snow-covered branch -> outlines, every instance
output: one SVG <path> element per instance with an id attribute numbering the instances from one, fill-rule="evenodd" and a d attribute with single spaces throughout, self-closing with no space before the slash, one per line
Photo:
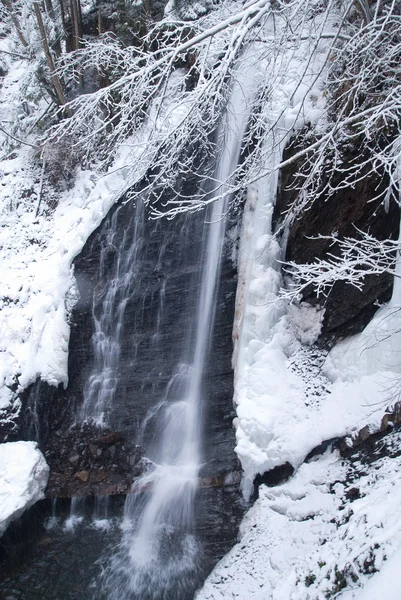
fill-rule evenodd
<path id="1" fill-rule="evenodd" d="M 313 239 L 330 240 L 333 251 L 327 253 L 326 257 L 309 264 L 299 264 L 292 261 L 287 263 L 284 269 L 290 278 L 287 288 L 282 290 L 282 296 L 291 301 L 299 299 L 307 289 L 312 290 L 319 296 L 327 296 L 334 284 L 339 281 L 343 281 L 362 291 L 366 277 L 372 275 L 379 275 L 386 273 L 396 276 L 395 270 L 401 249 L 400 240 L 379 240 L 367 233 L 357 230 L 357 238 L 350 238 L 338 239 L 334 236 L 319 236 Z"/>
<path id="2" fill-rule="evenodd" d="M 250 181 L 261 176 L 267 150 L 264 140 L 276 129 L 275 146 L 279 146 L 293 125 L 278 131 L 276 126 L 287 108 L 296 102 L 299 121 L 304 122 L 303 105 L 326 64 L 315 59 L 321 54 L 327 57 L 330 44 L 335 44 L 343 26 L 331 26 L 334 3 L 330 0 L 323 15 L 318 12 L 315 0 L 309 0 L 301 5 L 298 1 L 272 4 L 269 0 L 257 0 L 245 5 L 238 1 L 229 8 L 218 7 L 208 15 L 193 23 L 173 22 L 170 17 L 152 27 L 139 45 L 127 47 L 108 34 L 86 43 L 80 50 L 64 55 L 58 63 L 58 76 L 66 81 L 80 80 L 84 76 L 98 82 L 99 89 L 86 93 L 77 86 L 67 102 L 73 117 L 63 119 L 53 127 L 45 139 L 55 143 L 63 137 L 82 148 L 88 158 L 95 158 L 106 166 L 122 143 L 132 146 L 134 159 L 127 187 L 135 197 L 135 186 L 147 171 L 152 174 L 145 189 L 156 216 L 167 213 L 171 216 L 183 211 L 200 209 L 220 195 L 244 190 Z M 250 67 L 261 72 L 251 120 L 243 146 L 246 151 L 243 161 L 229 179 L 230 186 L 211 181 L 206 162 L 220 149 L 216 133 L 223 108 L 226 104 L 231 80 L 235 75 L 237 61 L 246 47 L 254 49 L 254 64 Z M 196 174 L 209 180 L 206 185 L 199 184 L 198 194 L 185 198 L 177 185 L 178 171 L 180 179 Z M 271 113 L 272 92 L 282 94 L 283 111 Z M 173 96 L 181 99 L 174 110 L 167 109 Z M 288 90 L 282 84 L 284 73 Z M 263 69 L 270 77 L 263 76 Z M 309 87 L 304 81 L 309 78 Z"/>
<path id="3" fill-rule="evenodd" d="M 398 201 L 400 184 L 401 120 L 401 81 L 399 75 L 399 66 L 401 59 L 401 42 L 399 36 L 401 17 L 399 4 L 394 1 L 389 4 L 378 2 L 374 13 L 364 25 L 347 25 L 348 40 L 342 37 L 331 47 L 326 89 L 327 105 L 324 113 L 314 128 L 305 131 L 297 140 L 298 149 L 280 168 L 304 158 L 297 180 L 293 184 L 300 192 L 296 201 L 289 211 L 289 220 L 306 209 L 313 202 L 322 197 L 326 198 L 341 189 L 352 188 L 362 179 L 369 177 L 389 183 L 377 189 L 377 197 L 387 202 L 391 197 Z"/>
<path id="4" fill-rule="evenodd" d="M 245 4 L 239 0 L 217 3 L 210 13 L 192 22 L 180 21 L 171 13 L 158 23 L 150 24 L 146 33 L 132 46 L 125 46 L 111 33 L 88 38 L 78 50 L 61 54 L 55 75 L 65 84 L 66 105 L 71 115 L 61 106 L 57 119 L 41 140 L 55 148 L 62 138 L 81 152 L 82 157 L 103 170 L 111 165 L 116 152 L 124 145 L 131 150 L 126 189 L 132 197 L 145 194 L 155 216 L 199 210 L 223 194 L 236 198 L 253 182 L 293 163 L 301 164 L 297 180 L 293 184 L 299 191 L 298 198 L 289 211 L 290 220 L 319 198 L 344 187 L 351 187 L 369 172 L 388 178 L 392 188 L 387 197 L 397 195 L 399 178 L 401 85 L 398 66 L 401 61 L 401 44 L 398 33 L 401 23 L 398 3 L 394 0 L 389 5 L 379 1 L 372 13 L 367 3 L 350 0 L 340 4 L 332 0 L 282 1 L 252 0 Z M 238 63 L 250 47 L 254 53 L 254 64 L 250 67 L 261 73 L 242 150 L 241 162 L 226 182 L 213 181 L 208 165 L 221 146 L 216 134 Z M 297 150 L 287 161 L 270 160 L 292 136 L 296 138 Z M 195 175 L 199 177 L 198 191 L 190 197 L 184 197 L 179 181 Z M 357 150 L 351 160 L 343 158 L 351 146 Z M 26 2 L 18 1 L 29 17 Z"/>

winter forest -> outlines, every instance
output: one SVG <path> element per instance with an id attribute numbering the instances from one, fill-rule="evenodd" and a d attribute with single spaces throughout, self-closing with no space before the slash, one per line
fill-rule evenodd
<path id="1" fill-rule="evenodd" d="M 400 200 L 401 194 L 401 1 L 385 0 L 0 0 L 0 598 L 17 600 L 400 600 L 401 522 L 401 282 Z"/>

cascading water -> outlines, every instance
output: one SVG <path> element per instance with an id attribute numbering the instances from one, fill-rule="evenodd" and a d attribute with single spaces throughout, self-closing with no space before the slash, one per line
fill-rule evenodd
<path id="1" fill-rule="evenodd" d="M 102 585 L 109 599 L 154 600 L 158 599 L 183 600 L 192 596 L 199 557 L 198 542 L 193 534 L 194 518 L 194 500 L 202 458 L 201 445 L 202 380 L 213 326 L 217 285 L 223 246 L 228 198 L 226 193 L 239 158 L 242 140 L 248 120 L 254 93 L 253 78 L 249 77 L 246 65 L 237 73 L 230 100 L 220 128 L 221 155 L 215 177 L 217 184 L 216 192 L 221 198 L 212 204 L 205 221 L 200 292 L 196 316 L 196 327 L 190 327 L 186 344 L 187 354 L 176 369 L 168 384 L 163 399 L 148 413 L 143 426 L 156 419 L 155 442 L 146 452 L 152 468 L 135 482 L 133 492 L 127 499 L 125 507 L 124 534 L 120 550 L 110 561 L 103 574 Z"/>
<path id="2" fill-rule="evenodd" d="M 138 267 L 138 255 L 141 249 L 144 217 L 144 206 L 138 202 L 131 240 L 129 228 L 125 231 L 121 246 L 121 251 L 117 253 L 113 243 L 116 233 L 118 212 L 116 211 L 109 222 L 101 252 L 100 263 L 100 280 L 99 289 L 95 291 L 92 312 L 94 327 L 94 332 L 92 336 L 92 343 L 94 362 L 91 373 L 84 390 L 84 400 L 80 415 L 81 420 L 90 419 L 100 426 L 105 424 L 107 417 L 107 413 L 111 410 L 116 390 L 120 367 L 121 335 L 124 322 L 125 309 L 133 288 L 136 284 L 136 278 Z M 110 280 L 110 258 L 113 262 L 112 277 Z"/>

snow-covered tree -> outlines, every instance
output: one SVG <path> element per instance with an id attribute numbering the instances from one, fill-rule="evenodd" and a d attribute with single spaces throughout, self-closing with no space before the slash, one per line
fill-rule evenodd
<path id="1" fill-rule="evenodd" d="M 50 133 L 53 140 L 66 135 L 83 146 L 89 155 L 96 154 L 107 161 L 115 149 L 148 121 L 154 119 L 146 153 L 149 165 L 158 173 L 153 175 L 151 188 L 172 187 L 177 175 L 175 167 L 179 158 L 183 172 L 199 170 L 200 161 L 188 156 L 187 147 L 197 145 L 196 158 L 207 155 L 213 147 L 213 136 L 228 95 L 229 79 L 234 73 L 236 62 L 246 46 L 254 44 L 258 49 L 256 62 L 264 61 L 271 71 L 260 85 L 247 138 L 248 147 L 246 163 L 238 168 L 235 189 L 243 189 L 251 179 L 263 175 L 259 166 L 266 163 L 262 154 L 272 150 L 265 147 L 262 152 L 263 141 L 276 125 L 266 119 L 272 91 L 282 83 L 283 71 L 298 52 L 304 52 L 304 70 L 294 75 L 297 80 L 293 88 L 305 87 L 295 124 L 299 128 L 308 123 L 314 99 L 310 91 L 317 81 L 325 100 L 325 107 L 319 106 L 313 127 L 304 128 L 303 139 L 297 141 L 303 147 L 293 160 L 305 157 L 302 182 L 303 200 L 307 203 L 329 190 L 330 182 L 321 187 L 321 175 L 328 159 L 339 168 L 343 146 L 364 138 L 363 145 L 370 151 L 363 161 L 345 165 L 342 185 L 351 185 L 367 162 L 375 170 L 382 168 L 389 174 L 394 185 L 397 148 L 397 112 L 399 105 L 396 69 L 400 48 L 396 33 L 400 19 L 396 2 L 382 7 L 379 2 L 372 14 L 366 3 L 344 2 L 339 8 L 335 2 L 274 2 L 259 0 L 244 5 L 240 2 L 218 5 L 205 16 L 189 23 L 175 20 L 173 11 L 162 21 L 151 26 L 139 45 L 125 47 L 114 37 L 106 34 L 99 39 L 87 41 L 80 51 L 62 56 L 58 71 L 65 80 L 95 70 L 103 87 L 89 93 L 76 95 L 69 103 L 73 115 L 57 124 Z M 182 116 L 173 127 L 162 111 L 164 96 L 174 90 L 180 90 Z M 181 200 L 182 209 L 197 209 L 205 203 L 205 197 Z M 317 69 L 314 79 L 304 86 L 306 72 L 313 65 Z M 290 130 L 281 133 L 288 137 Z M 87 128 L 95 120 L 96 126 Z M 259 174 L 253 167 L 257 163 Z"/>
<path id="2" fill-rule="evenodd" d="M 371 3 L 367 0 L 306 0 L 264 0 L 184 3 L 175 0 L 167 3 L 164 20 L 153 22 L 147 16 L 146 29 L 135 33 L 135 43 L 127 45 L 113 33 L 105 31 L 85 38 L 75 52 L 63 52 L 57 62 L 57 79 L 64 84 L 65 103 L 58 98 L 61 108 L 40 143 L 55 148 L 63 140 L 100 169 L 111 165 L 116 152 L 124 145 L 130 148 L 126 191 L 133 198 L 145 195 L 155 215 L 199 210 L 223 194 L 231 197 L 234 202 L 241 197 L 250 184 L 291 163 L 302 164 L 293 186 L 298 190 L 283 224 L 284 229 L 314 202 L 327 197 L 373 173 L 390 181 L 384 194 L 382 188 L 377 192 L 384 203 L 398 202 L 400 143 L 400 3 L 396 1 Z M 266 75 L 259 78 L 240 162 L 227 182 L 213 182 L 210 157 L 219 151 L 220 140 L 216 134 L 238 64 L 249 48 L 255 54 L 252 68 L 265 70 Z M 339 277 L 356 284 L 362 276 L 350 276 L 341 268 L 341 260 L 328 257 L 331 266 L 321 263 L 320 273 L 332 274 L 332 281 Z M 367 267 L 365 248 L 372 248 L 373 238 L 359 236 L 362 241 L 353 245 L 353 263 Z M 182 195 L 181 180 L 198 175 L 200 183 L 197 193 L 188 198 Z M 308 267 L 292 265 L 295 278 L 292 295 L 299 293 L 308 275 Z M 30 40 L 28 10 L 23 0 L 19 0 L 23 34 Z M 286 161 L 276 159 L 290 139 L 296 149 Z M 378 245 L 374 253 L 382 270 L 392 270 L 388 257 L 380 263 L 381 250 Z M 339 241 L 337 257 L 347 253 L 352 240 Z M 147 14 L 148 3 L 133 3 Z M 282 118 L 292 107 L 292 116 L 287 123 Z M 309 271 L 310 278 L 316 277 L 314 265 Z M 87 10 L 98 9 L 101 5 L 93 3 Z M 277 110 L 277 97 L 282 108 Z"/>

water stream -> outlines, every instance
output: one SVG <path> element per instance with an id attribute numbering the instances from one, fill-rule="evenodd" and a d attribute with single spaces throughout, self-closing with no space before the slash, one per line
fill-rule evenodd
<path id="1" fill-rule="evenodd" d="M 84 389 L 84 401 L 80 411 L 80 420 L 88 419 L 101 426 L 107 422 L 107 415 L 112 409 L 120 371 L 121 337 L 126 307 L 134 287 L 139 284 L 137 280 L 140 263 L 138 259 L 143 243 L 144 205 L 139 202 L 136 208 L 135 219 L 131 226 L 133 231 L 126 229 L 118 251 L 114 244 L 118 222 L 118 210 L 114 213 L 107 226 L 100 256 L 100 273 L 98 290 L 95 290 L 92 309 L 92 316 L 94 327 L 94 332 L 92 336 L 92 346 L 94 359 L 92 370 Z M 110 258 L 114 262 L 111 270 Z"/>

